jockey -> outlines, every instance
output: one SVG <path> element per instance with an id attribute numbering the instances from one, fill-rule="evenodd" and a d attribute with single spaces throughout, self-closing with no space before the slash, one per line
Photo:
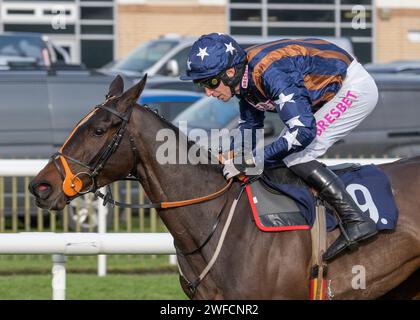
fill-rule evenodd
<path id="1" fill-rule="evenodd" d="M 328 260 L 347 248 L 356 246 L 357 242 L 369 238 L 377 233 L 375 222 L 363 213 L 346 190 L 341 180 L 325 166 L 316 160 L 326 152 L 330 146 L 344 137 L 372 112 L 377 103 L 378 91 L 374 80 L 357 60 L 343 49 L 327 41 L 313 38 L 303 39 L 284 39 L 256 46 L 243 50 L 233 38 L 224 34 L 212 33 L 200 37 L 193 45 L 188 56 L 186 73 L 179 78 L 183 80 L 190 80 L 204 88 L 206 94 L 226 102 L 234 96 L 239 98 L 240 117 L 239 128 L 242 132 L 246 129 L 254 130 L 263 128 L 265 111 L 277 112 L 286 127 L 278 139 L 264 147 L 264 166 L 267 167 L 283 163 L 310 186 L 318 192 L 319 196 L 333 207 L 341 218 L 344 229 L 342 233 L 328 249 L 324 255 L 324 260 Z M 230 159 L 225 162 L 223 171 L 225 178 L 229 179 L 244 172 Z"/>

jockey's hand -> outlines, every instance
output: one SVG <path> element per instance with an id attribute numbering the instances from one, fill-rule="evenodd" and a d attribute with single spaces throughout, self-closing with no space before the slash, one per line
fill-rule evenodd
<path id="1" fill-rule="evenodd" d="M 224 163 L 223 172 L 223 176 L 224 176 L 226 180 L 242 175 L 244 176 L 248 174 L 248 169 L 256 167 L 256 163 L 254 158 L 252 154 L 247 157 L 242 157 L 241 161 L 237 161 L 240 159 L 235 158 L 231 158 L 225 161 Z M 257 175 L 261 173 L 262 172 L 257 172 L 256 174 L 255 172 L 250 174 L 251 175 Z"/>
<path id="2" fill-rule="evenodd" d="M 243 165 L 238 164 L 234 164 L 234 158 L 233 158 L 226 160 L 224 163 L 223 171 L 223 175 L 226 180 L 228 180 L 237 176 L 244 172 L 245 167 L 244 169 Z"/>

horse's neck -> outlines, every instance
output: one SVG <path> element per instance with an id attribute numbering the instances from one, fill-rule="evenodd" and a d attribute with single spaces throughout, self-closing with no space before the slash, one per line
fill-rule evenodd
<path id="1" fill-rule="evenodd" d="M 135 137 L 139 156 L 139 162 L 137 168 L 140 180 L 147 195 L 152 202 L 175 201 L 190 199 L 210 194 L 222 188 L 226 183 L 217 165 L 205 164 L 179 164 L 179 155 L 185 154 L 186 150 L 179 150 L 186 145 L 186 136 L 179 132 L 176 127 L 171 127 L 162 119 L 150 111 L 138 109 L 133 114 L 135 126 L 135 130 L 130 130 Z M 161 211 L 160 215 L 168 229 L 176 237 L 180 237 L 177 242 L 189 247 L 188 242 L 195 241 L 194 237 L 201 238 L 202 234 L 207 234 L 215 220 L 217 210 L 221 208 L 220 204 L 224 199 L 220 198 L 206 203 L 182 208 Z M 164 142 L 158 141 L 157 136 L 162 141 L 162 132 L 176 138 L 176 146 L 168 144 L 167 146 L 173 148 L 167 152 L 176 152 L 176 164 L 161 164 L 158 159 L 164 149 Z M 208 161 L 208 151 L 204 150 L 201 160 Z"/>
<path id="2" fill-rule="evenodd" d="M 187 156 L 188 155 L 191 144 L 188 145 L 186 136 L 175 127 L 170 125 L 152 112 L 138 107 L 133 115 L 134 120 L 132 134 L 136 136 L 136 140 L 139 159 L 137 166 L 138 173 L 145 190 L 151 200 L 156 202 L 167 201 L 175 201 L 187 197 L 194 197 L 199 195 L 205 190 L 212 190 L 218 186 L 222 187 L 225 182 L 216 164 L 211 165 L 207 151 L 203 149 L 200 155 L 198 164 L 191 164 Z"/>

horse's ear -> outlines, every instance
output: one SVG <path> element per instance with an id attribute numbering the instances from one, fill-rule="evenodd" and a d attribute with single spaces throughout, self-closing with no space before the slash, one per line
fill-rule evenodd
<path id="1" fill-rule="evenodd" d="M 114 80 L 110 83 L 108 94 L 105 96 L 108 98 L 114 96 L 119 96 L 123 93 L 124 89 L 124 82 L 121 76 L 119 75 L 117 75 Z"/>
<path id="2" fill-rule="evenodd" d="M 141 81 L 123 93 L 123 94 L 120 99 L 120 105 L 127 107 L 136 103 L 137 103 L 138 100 L 145 86 L 147 78 L 147 74 L 145 74 Z"/>

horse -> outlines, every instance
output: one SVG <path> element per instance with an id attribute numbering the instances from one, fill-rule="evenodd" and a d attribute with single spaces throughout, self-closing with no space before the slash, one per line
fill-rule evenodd
<path id="1" fill-rule="evenodd" d="M 94 108 L 92 112 L 78 123 L 59 151 L 31 181 L 28 187 L 39 207 L 51 210 L 61 210 L 74 198 L 131 175 L 140 182 L 152 203 L 171 203 L 187 199 L 201 199 L 210 194 L 218 195 L 198 202 L 182 202 L 177 206 L 158 206 L 158 214 L 174 239 L 180 273 L 180 285 L 187 296 L 192 299 L 295 299 L 300 300 L 309 299 L 311 258 L 311 233 L 305 230 L 270 233 L 261 231 L 255 226 L 247 198 L 238 196 L 243 185 L 239 180 L 227 184 L 222 174 L 222 165 L 208 162 L 175 164 L 159 162 L 156 155 L 162 143 L 156 138 L 160 130 L 172 130 L 177 142 L 176 149 L 177 155 L 181 155 L 180 145 L 185 144 L 189 150 L 198 147 L 173 125 L 148 108 L 137 103 L 146 82 L 146 77 L 124 92 L 123 79 L 118 75 L 110 84 L 106 100 Z M 395 230 L 383 232 L 361 244 L 357 250 L 347 252 L 331 262 L 328 267 L 328 287 L 330 299 L 376 299 L 404 287 L 420 266 L 420 157 L 414 157 L 379 166 L 390 180 L 399 212 L 399 219 Z M 215 250 L 219 250 L 217 259 L 200 282 L 190 286 L 209 264 Z M 362 288 L 353 285 L 354 281 L 360 266 L 363 267 L 365 284 Z M 340 234 L 337 229 L 327 234 L 327 244 L 331 243 Z M 412 293 L 408 298 L 413 298 L 420 293 L 420 283 L 411 286 Z M 199 156 L 208 161 L 211 153 L 207 150 Z M 233 216 L 229 216 L 234 200 L 237 204 Z M 225 235 L 224 243 L 218 249 L 219 239 Z M 227 220 L 231 218 L 229 227 L 223 235 Z"/>

